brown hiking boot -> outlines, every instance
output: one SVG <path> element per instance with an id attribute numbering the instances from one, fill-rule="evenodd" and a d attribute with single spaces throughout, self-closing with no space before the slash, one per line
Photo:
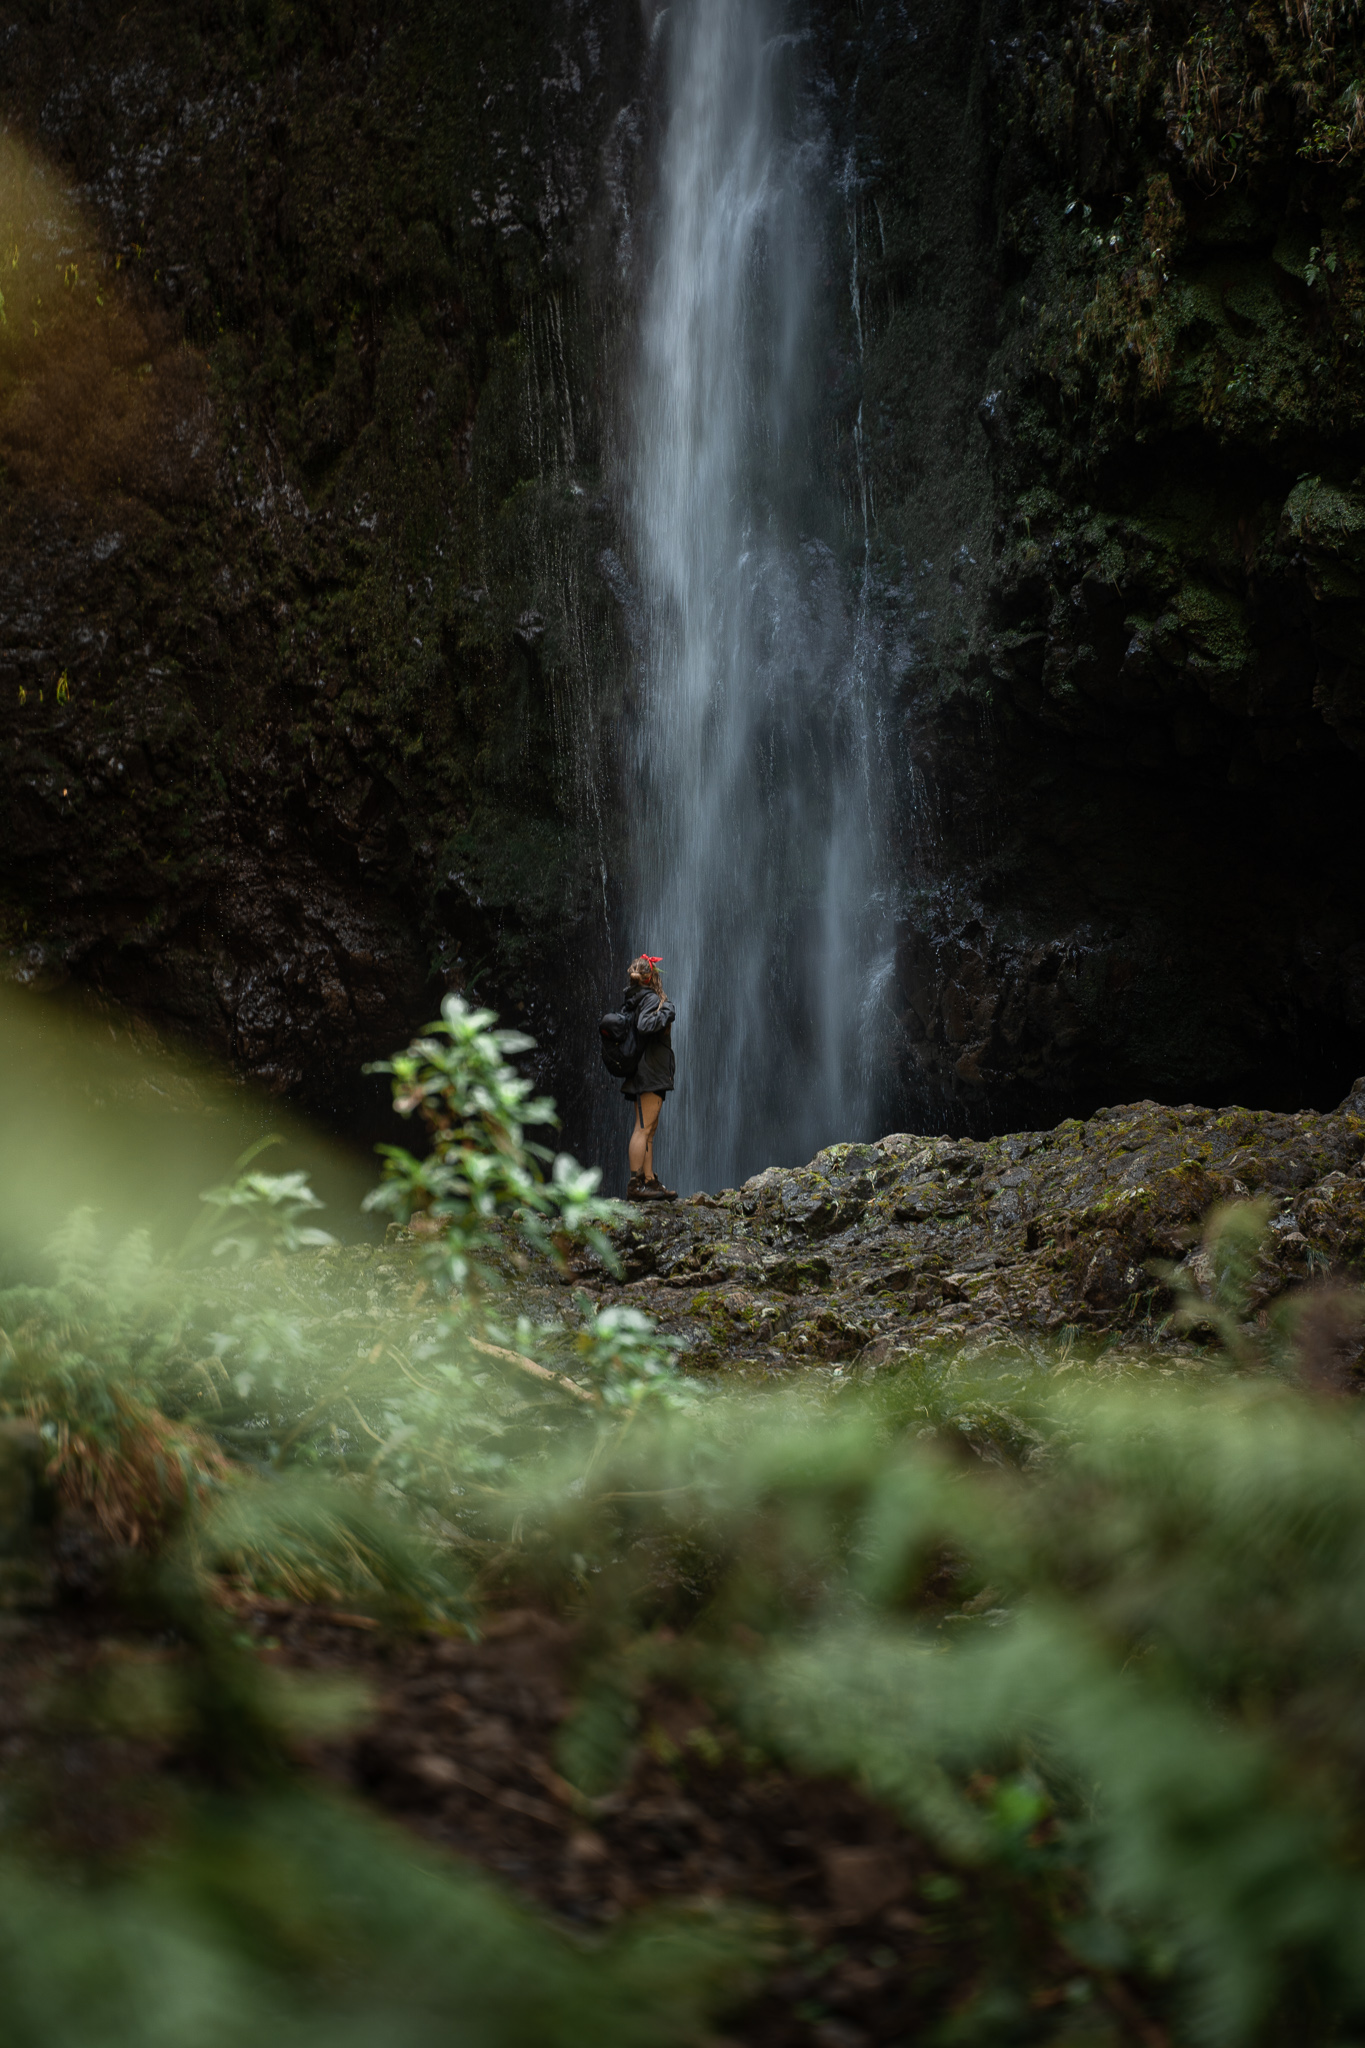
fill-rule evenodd
<path id="1" fill-rule="evenodd" d="M 647 1198 L 645 1190 L 646 1184 L 642 1176 L 637 1173 L 632 1173 L 629 1179 L 625 1200 L 632 1202 L 637 1202 Z"/>
<path id="2" fill-rule="evenodd" d="M 658 1177 L 656 1175 L 643 1183 L 643 1198 L 647 1199 L 673 1201 L 677 1199 L 676 1191 L 667 1188 Z"/>

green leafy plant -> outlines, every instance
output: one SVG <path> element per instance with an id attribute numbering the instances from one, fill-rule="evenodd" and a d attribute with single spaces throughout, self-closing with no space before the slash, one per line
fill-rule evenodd
<path id="1" fill-rule="evenodd" d="M 553 1101 L 532 1096 L 531 1085 L 510 1066 L 508 1057 L 535 1045 L 524 1033 L 496 1029 L 495 1012 L 471 1008 L 456 994 L 444 1000 L 441 1018 L 403 1053 L 366 1070 L 391 1076 L 395 1109 L 406 1118 L 416 1114 L 428 1132 L 431 1150 L 421 1159 L 401 1147 L 381 1146 L 385 1177 L 365 1205 L 406 1222 L 416 1219 L 438 1244 L 432 1267 L 455 1290 L 496 1285 L 493 1256 L 502 1246 L 498 1225 L 509 1224 L 533 1247 L 560 1257 L 572 1243 L 585 1244 L 612 1267 L 617 1260 L 604 1228 L 619 1219 L 619 1206 L 596 1196 L 601 1173 L 527 1139 L 524 1127 L 557 1123 Z"/>
<path id="2" fill-rule="evenodd" d="M 1365 1651 L 1354 1587 L 1365 1553 L 1364 1427 L 1263 1379 L 1186 1394 L 1153 1384 L 1112 1392 L 1084 1383 L 1051 1399 L 1044 1462 L 964 1471 L 923 1439 L 906 1442 L 854 1401 L 840 1419 L 769 1403 L 682 1421 L 617 1446 L 594 1473 L 594 1498 L 560 1499 L 561 1532 L 599 1564 L 591 1583 L 613 1643 L 566 1737 L 563 1766 L 599 1794 L 629 1739 L 628 1705 L 646 1665 L 707 1691 L 753 1740 L 806 1771 L 856 1777 L 964 1868 L 1018 1877 L 1081 1967 L 1127 1968 L 1178 2021 L 1177 2038 L 1233 2044 L 1273 2039 L 1291 2014 L 1303 2041 L 1344 2040 L 1365 2009 L 1365 1894 L 1356 1857 L 1365 1824 L 1358 1689 Z M 659 1636 L 661 1559 L 685 1557 L 687 1578 Z M 936 1590 L 951 1558 L 952 1594 Z"/>
<path id="3" fill-rule="evenodd" d="M 378 1207 L 423 1227 L 380 1253 L 321 1240 L 307 1183 L 240 1162 L 185 1246 L 162 1255 L 142 1230 L 106 1242 L 88 1212 L 69 1219 L 41 1271 L 0 1295 L 0 1451 L 28 1481 L 4 1494 L 7 1541 L 46 1488 L 59 1523 L 96 1531 L 138 1651 L 108 1663 L 82 1712 L 171 1746 L 185 1790 L 146 1848 L 80 1887 L 36 1877 L 12 1804 L 0 1805 L 0 1991 L 10 2031 L 39 2047 L 196 2037 L 420 2043 L 451 2022 L 477 2043 L 699 2041 L 755 1951 L 742 1916 L 703 1911 L 634 1924 L 589 1956 L 497 1893 L 306 1785 L 296 1743 L 364 1706 L 269 1667 L 238 1635 L 231 1602 L 258 1594 L 362 1609 L 392 1630 L 478 1631 L 489 1598 L 546 1603 L 571 1620 L 580 1650 L 557 1756 L 571 1802 L 609 1801 L 642 1737 L 651 1687 L 705 1700 L 715 1755 L 859 1784 L 953 1868 L 924 1899 L 946 1915 L 977 1899 L 971 1981 L 943 1988 L 944 2040 L 1053 2039 L 1028 1977 L 1039 1937 L 1136 2032 L 1222 2048 L 1350 2042 L 1365 2023 L 1365 1607 L 1365 1421 L 1329 1376 L 1300 1385 L 1308 1351 L 1355 1329 L 1345 1292 L 1308 1287 L 1278 1320 L 1260 1311 L 1266 1209 L 1218 1209 L 1189 1257 L 1163 1275 L 1206 1364 L 1167 1380 L 1169 1356 L 941 1346 L 891 1362 L 874 1384 L 758 1398 L 690 1383 L 680 1346 L 635 1309 L 578 1300 L 557 1322 L 515 1315 L 518 1261 L 611 1244 L 595 1180 L 525 1141 L 549 1109 L 507 1065 L 525 1041 L 455 1003 L 440 1027 L 385 1068 L 433 1141 L 428 1158 L 391 1149 Z"/>
<path id="4" fill-rule="evenodd" d="M 709 2012 L 738 1986 L 753 1946 L 741 1926 L 712 1915 L 657 1917 L 588 1954 L 478 1878 L 427 1853 L 362 1813 L 302 1792 L 275 1791 L 226 1804 L 205 1802 L 140 1866 L 98 1889 L 53 1882 L 13 1856 L 0 1863 L 0 1983 L 7 2037 L 25 2048 L 174 2048 L 207 2040 L 236 2048 L 271 2039 L 309 2048 L 421 2048 L 438 2038 L 479 2048 L 572 2048 L 589 2038 L 608 2048 L 679 2048 L 704 2036 Z"/>
<path id="5" fill-rule="evenodd" d="M 698 1400 L 700 1389 L 678 1377 L 678 1357 L 685 1347 L 681 1338 L 660 1332 L 651 1319 L 637 1310 L 621 1307 L 586 1313 L 573 1341 L 580 1369 L 609 1408 L 637 1408 L 643 1403 L 663 1403 L 671 1407 L 690 1407 Z"/>
<path id="6" fill-rule="evenodd" d="M 1305 281 L 1310 288 L 1314 287 L 1324 275 L 1334 275 L 1338 266 L 1338 260 L 1335 252 L 1330 250 L 1325 253 L 1321 248 L 1315 246 L 1310 249 L 1304 272 Z"/>
<path id="7" fill-rule="evenodd" d="M 330 1233 L 300 1219 L 325 1207 L 312 1190 L 305 1173 L 296 1171 L 278 1176 L 252 1171 L 241 1174 L 234 1182 L 206 1192 L 202 1198 L 216 1213 L 212 1234 L 214 1255 L 234 1254 L 239 1260 L 251 1260 L 272 1249 L 287 1252 L 336 1244 Z"/>

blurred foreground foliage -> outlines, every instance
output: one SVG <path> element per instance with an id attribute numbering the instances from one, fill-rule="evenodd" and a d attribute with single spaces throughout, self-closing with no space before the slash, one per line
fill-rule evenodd
<path id="1" fill-rule="evenodd" d="M 417 1241 L 379 1338 L 339 1282 L 305 1183 L 244 1160 L 171 1256 L 138 1231 L 112 1243 L 86 1214 L 63 1227 L 44 1270 L 0 1297 L 0 1576 L 14 1610 L 60 1592 L 62 1526 L 100 1544 L 107 1596 L 165 1650 L 124 1717 L 169 1731 L 184 1769 L 172 1808 L 141 1846 L 94 1868 L 57 1855 L 8 1794 L 0 1882 L 0 1988 L 7 2038 L 27 2045 L 279 2041 L 534 2043 L 695 2041 L 752 1983 L 771 1933 L 737 1908 L 700 1907 L 630 1922 L 602 1946 L 559 1936 L 501 1894 L 310 1783 L 293 1756 L 297 1732 L 350 1709 L 261 1664 L 236 1632 L 227 1592 L 245 1587 L 367 1609 L 395 1628 L 477 1629 L 484 1605 L 510 1591 L 573 1616 L 582 1643 L 577 1702 L 559 1737 L 563 1777 L 588 1802 L 621 1779 L 650 1686 L 683 1687 L 713 1703 L 756 1753 L 864 1785 L 990 1898 L 977 1973 L 943 2012 L 939 2041 L 1349 2042 L 1365 2033 L 1365 1428 L 1360 1407 L 1297 1382 L 1294 1319 L 1263 1332 L 1247 1311 L 1260 1217 L 1247 1207 L 1215 1216 L 1177 1312 L 1218 1340 L 1215 1366 L 1187 1379 L 1116 1360 L 924 1354 L 865 1387 L 748 1396 L 688 1381 L 672 1345 L 635 1312 L 576 1306 L 559 1325 L 531 1329 L 505 1306 L 523 1257 L 612 1249 L 594 1176 L 529 1146 L 524 1125 L 550 1118 L 507 1064 L 522 1042 L 452 998 L 438 1027 L 390 1064 L 399 1109 L 424 1119 L 428 1152 L 389 1151 L 378 1199 Z M 1040 1929 L 1108 2003 L 1057 2007 L 1029 1996 Z"/>

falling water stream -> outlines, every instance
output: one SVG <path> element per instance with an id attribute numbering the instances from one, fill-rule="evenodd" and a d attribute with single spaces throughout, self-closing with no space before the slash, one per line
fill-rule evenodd
<path id="1" fill-rule="evenodd" d="M 880 1089 L 877 1002 L 888 950 L 878 871 L 884 826 L 874 696 L 876 648 L 856 567 L 866 531 L 842 532 L 819 468 L 817 350 L 822 266 L 833 259 L 824 245 L 832 177 L 822 128 L 797 86 L 801 47 L 776 0 L 681 0 L 668 12 L 668 115 L 632 410 L 626 508 L 648 627 L 632 773 L 633 864 L 628 945 L 663 956 L 665 986 L 677 1004 L 678 1087 L 660 1128 L 660 1164 L 681 1190 L 734 1184 L 764 1165 L 805 1161 L 824 1143 L 866 1135 Z"/>

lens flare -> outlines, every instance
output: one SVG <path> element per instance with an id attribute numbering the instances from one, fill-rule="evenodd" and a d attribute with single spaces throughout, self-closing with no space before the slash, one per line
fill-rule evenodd
<path id="1" fill-rule="evenodd" d="M 163 502 L 195 492 L 211 447 L 212 418 L 203 359 L 182 342 L 177 319 L 158 303 L 156 270 L 143 249 L 109 250 L 77 198 L 55 169 L 13 135 L 0 135 L 0 464 L 15 487 L 87 495 L 113 493 Z"/>

